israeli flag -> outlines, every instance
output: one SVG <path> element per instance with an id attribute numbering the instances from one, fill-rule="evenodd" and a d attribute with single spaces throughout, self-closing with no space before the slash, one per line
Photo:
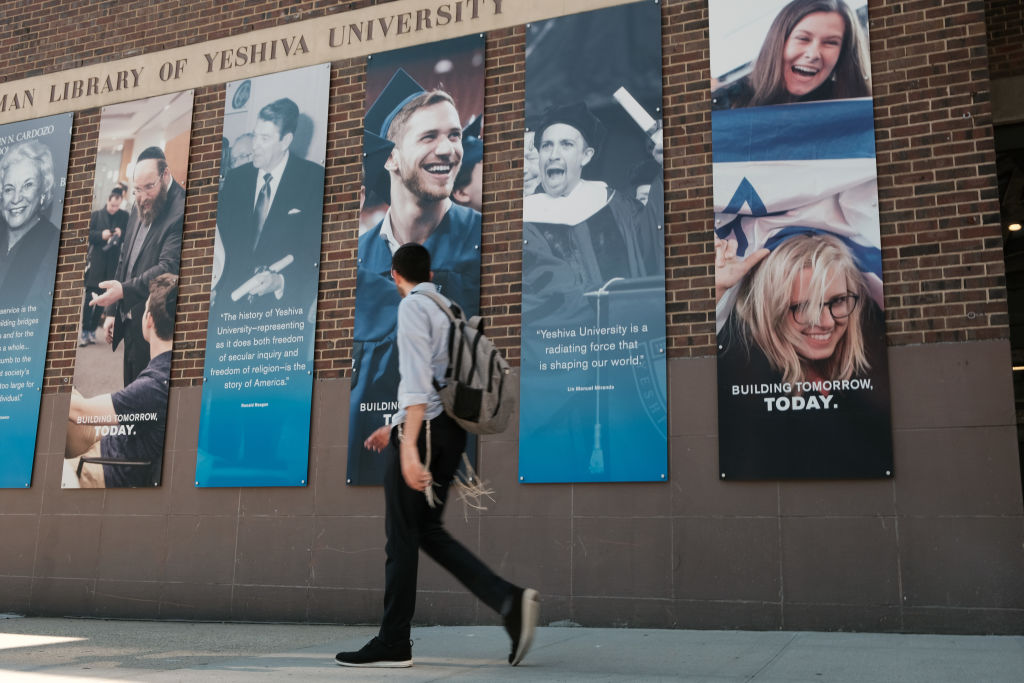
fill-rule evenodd
<path id="1" fill-rule="evenodd" d="M 872 99 L 862 98 L 716 111 L 712 112 L 713 172 L 716 237 L 737 241 L 737 256 L 744 257 L 763 247 L 771 250 L 790 235 L 810 231 L 834 233 L 846 243 L 866 278 L 872 298 L 883 308 L 880 238 Z M 721 329 L 733 307 L 737 287 L 733 287 L 716 305 L 717 329 Z"/>

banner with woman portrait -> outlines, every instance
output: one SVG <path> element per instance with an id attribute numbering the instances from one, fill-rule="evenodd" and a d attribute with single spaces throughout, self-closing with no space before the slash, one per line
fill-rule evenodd
<path id="1" fill-rule="evenodd" d="M 525 170 L 523 216 L 522 350 L 520 402 L 519 479 L 524 482 L 666 481 L 667 475 L 666 351 L 661 100 L 661 4 L 647 1 L 533 23 L 527 28 Z"/>
<path id="2" fill-rule="evenodd" d="M 197 455 L 196 486 L 303 486 L 307 484 L 314 342 L 320 262 L 330 67 L 329 63 L 226 84 L 223 146 L 222 162 Z"/>
<path id="3" fill-rule="evenodd" d="M 185 91 L 102 108 L 99 128 L 85 270 L 78 282 L 77 345 L 61 482 L 62 488 L 154 487 L 161 483 L 172 347 L 192 120 L 193 91 Z"/>
<path id="4" fill-rule="evenodd" d="M 0 488 L 27 488 L 31 483 L 44 369 L 50 321 L 72 127 L 72 113 L 0 126 L 0 445 Z"/>
<path id="5" fill-rule="evenodd" d="M 891 477 L 892 442 L 884 316 L 873 115 L 867 33 L 867 9 L 864 0 L 797 0 L 785 1 L 709 0 L 712 89 L 712 137 L 715 221 L 715 263 L 720 477 L 727 480 Z"/>
<path id="6" fill-rule="evenodd" d="M 399 380 L 397 346 L 395 340 L 399 294 L 390 275 L 392 254 L 404 243 L 419 242 L 430 252 L 433 281 L 442 295 L 460 304 L 468 318 L 479 313 L 482 164 L 482 122 L 484 91 L 484 36 L 474 35 L 370 56 L 367 67 L 363 162 L 350 408 L 347 483 L 355 485 L 382 485 L 387 458 L 379 453 L 393 448 L 388 442 L 391 425 L 403 420 L 397 393 Z M 469 438 L 466 450 L 472 461 L 475 456 L 475 439 Z"/>

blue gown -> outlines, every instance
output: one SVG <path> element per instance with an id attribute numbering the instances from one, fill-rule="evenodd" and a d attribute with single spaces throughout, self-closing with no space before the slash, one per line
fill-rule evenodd
<path id="1" fill-rule="evenodd" d="M 356 485 L 379 485 L 383 483 L 385 456 L 366 449 L 362 443 L 374 430 L 385 424 L 385 417 L 397 412 L 398 359 L 395 341 L 397 310 L 401 297 L 390 275 L 392 254 L 385 239 L 380 236 L 382 221 L 359 238 L 355 315 L 353 338 L 353 368 L 351 386 L 347 481 Z M 458 303 L 468 317 L 479 314 L 481 213 L 454 203 L 443 219 L 424 244 L 430 253 L 434 281 L 441 293 Z"/>

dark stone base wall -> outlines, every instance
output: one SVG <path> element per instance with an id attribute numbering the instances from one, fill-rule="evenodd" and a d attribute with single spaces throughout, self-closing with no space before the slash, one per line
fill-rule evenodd
<path id="1" fill-rule="evenodd" d="M 452 532 L 507 578 L 542 591 L 544 623 L 567 620 L 587 626 L 1020 634 L 1024 631 L 1024 525 L 1008 341 L 891 347 L 896 477 L 882 481 L 733 483 L 718 480 L 715 359 L 670 359 L 670 481 L 665 484 L 518 485 L 516 432 L 485 440 L 480 470 L 498 492 L 488 511 L 465 515 L 457 503 L 445 513 Z M 383 596 L 384 531 L 382 489 L 345 486 L 348 380 L 316 381 L 308 488 L 196 489 L 193 482 L 200 387 L 173 388 L 163 485 L 155 490 L 62 491 L 60 473 L 68 394 L 44 394 L 33 483 L 29 490 L 0 490 L 0 611 L 39 615 L 221 620 L 259 620 L 367 624 L 379 620 Z M 417 622 L 434 624 L 498 623 L 495 617 L 426 558 L 421 567 Z"/>

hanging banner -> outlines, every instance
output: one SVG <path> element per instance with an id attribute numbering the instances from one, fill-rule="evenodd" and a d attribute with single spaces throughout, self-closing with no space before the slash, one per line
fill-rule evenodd
<path id="1" fill-rule="evenodd" d="M 161 483 L 173 333 L 185 202 L 193 101 L 192 90 L 103 108 L 100 120 L 85 273 L 79 281 L 78 342 L 61 483 L 63 488 L 153 487 Z"/>
<path id="2" fill-rule="evenodd" d="M 307 482 L 314 339 L 321 240 L 330 65 L 324 64 L 227 84 L 226 91 L 223 146 L 221 177 L 199 431 L 196 486 L 305 486 Z"/>
<path id="3" fill-rule="evenodd" d="M 530 24 L 527 30 L 525 177 L 523 217 L 522 349 L 519 460 L 520 482 L 662 481 L 667 479 L 667 425 L 661 85 L 660 3 L 648 1 Z"/>
<path id="4" fill-rule="evenodd" d="M 390 444 L 382 455 L 366 447 L 363 442 L 376 430 L 390 423 L 398 409 L 397 392 L 399 377 L 395 336 L 400 296 L 390 275 L 392 253 L 405 242 L 419 242 L 430 251 L 433 279 L 441 294 L 460 304 L 468 317 L 479 313 L 482 164 L 482 121 L 484 86 L 484 36 L 476 35 L 373 55 L 368 62 L 364 140 L 364 171 L 361 205 L 350 408 L 347 482 L 354 485 L 382 485 Z M 467 440 L 467 453 L 474 459 L 476 440 Z"/>
<path id="5" fill-rule="evenodd" d="M 70 113 L 0 126 L 0 292 L 0 441 L 3 445 L 0 457 L 0 488 L 25 488 L 31 485 L 43 377 L 51 312 L 73 118 Z"/>
<path id="6" fill-rule="evenodd" d="M 715 222 L 718 366 L 719 462 L 722 479 L 871 478 L 892 476 L 892 439 L 882 291 L 881 255 L 866 6 L 863 0 L 819 2 L 803 0 L 758 3 L 756 10 L 741 0 L 709 0 L 713 113 L 712 131 Z"/>

